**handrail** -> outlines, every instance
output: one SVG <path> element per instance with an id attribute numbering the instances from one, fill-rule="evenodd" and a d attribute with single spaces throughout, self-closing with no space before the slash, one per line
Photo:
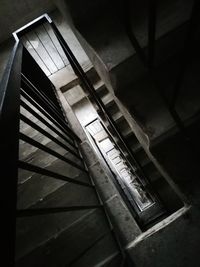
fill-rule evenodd
<path id="1" fill-rule="evenodd" d="M 18 169 L 17 167 L 19 140 L 18 136 L 19 130 L 19 118 L 20 96 L 20 78 L 22 54 L 22 46 L 20 42 L 16 42 L 10 57 L 0 85 L 0 150 L 1 178 L 1 204 L 2 208 L 1 215 L 3 219 L 2 233 L 1 240 L 4 245 L 3 247 L 4 251 L 1 260 L 9 266 L 14 266 L 15 242 L 16 207 L 17 191 L 16 192 L 17 184 Z"/>
<path id="2" fill-rule="evenodd" d="M 133 152 L 132 151 L 129 147 L 126 141 L 119 130 L 115 122 L 112 117 L 108 112 L 103 102 L 99 96 L 94 88 L 94 87 L 90 81 L 79 63 L 73 54 L 71 50 L 61 34 L 56 26 L 53 21 L 49 24 L 51 24 L 52 28 L 60 43 L 60 44 L 64 51 L 66 56 L 68 59 L 75 73 L 78 77 L 83 86 L 89 93 L 93 98 L 98 107 L 103 114 L 104 114 L 108 121 L 111 127 L 112 128 L 119 139 L 128 155 L 130 156 L 137 169 L 138 172 L 139 170 L 141 177 L 142 175 L 145 179 L 145 175 L 140 164 L 136 159 Z M 124 156 L 127 158 L 125 155 Z"/>
<path id="3" fill-rule="evenodd" d="M 69 175 L 64 175 L 19 160 L 19 140 L 22 139 L 36 148 L 40 149 L 49 154 L 77 169 L 83 174 L 88 172 L 84 164 L 84 160 L 79 154 L 77 143 L 81 141 L 77 135 L 72 130 L 66 120 L 66 117 L 60 104 L 54 87 L 29 54 L 25 50 L 20 40 L 16 40 L 15 44 L 2 79 L 0 86 L 0 157 L 2 180 L 1 179 L 2 193 L 2 202 L 3 209 L 2 216 L 5 222 L 3 234 L 3 240 L 5 253 L 2 254 L 6 257 L 2 261 L 6 263 L 6 266 L 15 266 L 15 248 L 16 226 L 16 215 L 24 216 L 29 215 L 33 216 L 38 214 L 42 214 L 72 211 L 99 207 L 99 205 L 66 207 L 48 208 L 44 210 L 30 211 L 26 210 L 16 213 L 18 175 L 18 169 L 22 169 L 33 172 L 56 179 L 71 183 L 75 186 L 81 186 L 90 188 L 94 191 L 94 186 L 88 183 L 75 179 Z M 19 132 L 19 126 L 20 120 L 51 140 L 56 144 L 62 147 L 67 153 L 71 153 L 72 158 L 70 159 L 58 153 L 54 150 Z M 46 126 L 48 130 L 52 131 L 63 139 L 67 144 L 71 146 L 70 148 L 47 131 L 42 128 L 29 118 L 20 113 L 20 106 L 32 115 Z M 31 79 L 32 67 L 35 69 L 33 83 Z M 20 99 L 20 94 L 25 100 Z"/>

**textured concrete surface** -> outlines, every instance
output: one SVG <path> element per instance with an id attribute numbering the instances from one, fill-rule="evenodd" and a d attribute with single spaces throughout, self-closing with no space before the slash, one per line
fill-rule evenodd
<path id="1" fill-rule="evenodd" d="M 117 194 L 114 185 L 109 181 L 109 177 L 100 171 L 99 165 L 91 154 L 87 152 L 90 169 L 94 171 L 94 179 L 97 172 L 99 177 L 103 175 L 99 187 L 105 195 L 105 199 L 119 230 L 124 239 L 124 243 L 129 243 L 128 250 L 136 266 L 175 267 L 199 267 L 199 261 L 199 181 L 198 168 L 199 164 L 198 149 L 199 130 L 197 126 L 192 129 L 193 136 L 186 140 L 179 136 L 167 136 L 165 142 L 158 146 L 150 147 L 151 151 L 167 170 L 174 180 L 171 184 L 178 185 L 185 194 L 187 201 L 193 206 L 186 212 L 177 217 L 173 214 L 174 221 L 167 218 L 162 228 L 159 223 L 143 234 L 135 227 L 131 230 L 133 224 L 121 200 Z M 81 34 L 77 34 L 99 74 L 107 85 L 111 92 L 123 89 L 123 94 L 127 93 L 124 102 L 130 113 L 125 112 L 127 118 L 133 114 L 143 127 L 129 123 L 134 130 L 139 140 L 143 140 L 143 144 L 147 149 L 151 143 L 149 139 L 155 139 L 173 127 L 174 123 L 157 95 L 153 93 L 153 89 L 149 82 L 145 84 L 140 82 L 145 72 L 131 46 L 120 25 L 111 20 L 109 16 L 103 17 L 100 8 L 97 13 L 94 13 L 100 2 L 96 1 L 83 10 L 80 5 L 78 10 L 74 9 L 76 25 Z M 49 241 L 44 245 L 40 239 L 40 248 L 34 248 L 28 257 L 21 260 L 21 266 L 37 266 L 36 255 L 40 260 L 42 266 L 46 266 L 45 260 L 49 261 L 48 266 L 54 266 L 59 263 L 61 267 L 67 264 L 65 252 L 70 250 L 70 257 L 69 261 L 73 261 L 77 255 L 89 250 L 92 242 L 97 242 L 106 228 L 96 222 L 97 217 L 102 221 L 102 216 L 90 213 L 85 215 L 81 223 L 74 217 L 75 223 L 71 223 L 68 230 L 62 224 L 62 218 L 60 228 L 53 236 L 47 230 L 45 238 Z M 175 31 L 171 34 L 171 30 L 187 20 L 190 12 L 190 4 L 186 1 L 173 1 L 163 1 L 159 8 L 159 28 L 157 34 L 157 38 L 164 36 L 157 44 L 159 47 L 157 55 L 158 62 L 165 60 L 181 47 L 185 30 L 180 27 L 179 31 Z M 199 86 L 198 61 L 191 63 L 184 80 L 183 94 L 178 104 L 178 109 L 182 117 L 187 119 L 199 112 Z M 66 187 L 62 183 L 58 185 L 47 182 L 43 184 L 44 178 L 40 177 L 42 182 L 42 190 L 37 190 L 38 199 L 34 199 L 28 194 L 30 201 L 20 202 L 25 206 L 36 203 L 49 192 L 52 197 L 56 188 L 60 192 Z M 137 21 L 138 7 L 144 13 L 143 2 L 133 9 L 136 14 L 133 18 L 133 26 L 142 45 L 146 44 L 146 36 L 144 29 L 145 20 Z M 166 92 L 171 86 L 170 82 L 174 79 L 173 73 L 177 66 L 172 62 L 171 69 L 172 77 L 168 78 L 169 73 L 165 68 L 157 70 L 161 81 L 166 80 L 165 88 Z M 33 4 L 29 4 L 29 13 L 24 6 L 19 5 L 13 9 L 23 21 L 30 18 L 33 14 L 31 10 Z M 38 177 L 32 177 L 32 175 L 27 178 L 24 173 L 21 190 L 26 186 L 32 188 L 32 182 L 34 178 L 36 187 L 39 186 Z M 34 158 L 29 158 L 35 162 L 43 158 L 42 166 L 48 165 L 48 161 L 55 163 L 51 158 L 44 159 L 42 155 L 37 155 L 37 151 L 32 151 Z M 92 18 L 87 14 L 92 14 L 94 19 L 93 29 L 88 27 L 87 20 L 85 25 L 80 25 L 86 14 L 88 19 Z M 4 69 L 6 56 L 10 53 L 9 46 L 2 50 L 1 69 Z M 73 247 L 71 236 L 77 233 L 77 239 L 81 236 L 87 240 L 83 243 L 75 243 Z M 6 22 L 9 17 L 2 16 L 3 20 L 2 28 L 8 28 L 11 22 L 17 26 L 19 22 L 12 21 Z M 107 96 L 103 99 L 109 107 L 112 106 L 113 99 Z M 33 134 L 36 139 L 52 147 L 45 139 Z M 58 80 L 58 86 L 63 86 L 63 73 Z M 72 10 L 79 2 L 68 2 Z M 3 5 L 3 12 L 10 6 L 10 1 Z M 84 221 L 87 228 L 86 232 L 81 225 Z M 42 10 L 37 8 L 33 10 L 38 14 Z M 79 135 L 84 136 L 84 132 L 78 129 Z M 162 192 L 161 184 L 157 184 L 158 189 Z M 54 167 L 62 169 L 60 165 L 56 163 Z M 28 158 L 30 153 L 22 155 Z M 53 233 L 55 233 L 55 226 L 53 222 Z M 98 13 L 104 21 L 99 20 Z M 175 199 L 170 198 L 172 205 Z M 21 12 L 27 16 L 19 16 Z M 137 81 L 132 85 L 132 79 Z M 170 36 L 163 35 L 170 32 Z M 93 222 L 90 229 L 89 222 Z M 79 125 L 76 119 L 75 126 Z M 96 27 L 97 31 L 91 32 Z M 69 116 L 74 116 L 72 111 Z M 64 241 L 69 240 L 69 245 Z M 135 240 L 130 245 L 130 240 Z M 167 198 L 170 192 L 166 192 Z M 91 235 L 87 236 L 90 230 Z M 4 38 L 8 31 L 4 33 Z M 155 177 L 153 182 L 157 181 Z M 111 248 L 111 257 L 113 252 Z M 50 1 L 42 1 L 46 3 Z"/>
<path id="2" fill-rule="evenodd" d="M 34 250 L 27 256 L 23 258 L 17 262 L 16 266 L 53 266 L 69 266 L 71 262 L 78 258 L 101 238 L 106 234 L 108 234 L 109 229 L 106 221 L 104 215 L 101 210 L 96 210 L 86 213 L 84 217 L 80 217 L 80 219 L 75 221 L 69 227 L 65 229 L 60 231 L 49 239 L 47 243 L 42 244 Z"/>
<path id="3" fill-rule="evenodd" d="M 173 179 L 174 183 L 184 195 L 184 199 L 191 207 L 182 214 L 180 213 L 176 220 L 173 220 L 164 227 L 155 226 L 154 231 L 145 233 L 143 237 L 138 239 L 135 243 L 128 247 L 136 265 L 137 266 L 145 266 L 149 265 L 158 267 L 163 266 L 177 267 L 182 266 L 186 267 L 187 266 L 197 267 L 200 263 L 199 258 L 199 236 L 199 221 L 200 217 L 199 208 L 200 203 L 199 192 L 200 185 L 199 180 L 199 152 L 199 143 L 198 139 L 199 131 L 199 120 L 186 128 L 186 131 L 189 136 L 189 139 L 185 139 L 180 132 L 170 136 L 156 147 L 152 148 L 152 152 L 169 173 Z"/>
<path id="4" fill-rule="evenodd" d="M 113 195 L 106 203 L 107 208 L 111 211 L 112 209 L 112 214 L 110 211 L 109 214 L 112 221 L 113 221 L 114 227 L 116 227 L 118 234 L 119 237 L 122 245 L 125 245 L 136 239 L 141 233 L 141 231 L 137 224 L 129 212 L 127 208 L 123 202 L 118 195 Z"/>
<path id="5" fill-rule="evenodd" d="M 111 221 L 115 227 L 120 239 L 123 244 L 128 244 L 132 240 L 138 236 L 141 232 L 129 210 L 127 208 L 111 178 L 112 175 L 109 170 L 107 166 L 103 161 L 99 159 L 98 154 L 95 153 L 86 137 L 85 138 L 81 145 L 81 149 L 94 182 L 96 186 L 102 200 L 106 205 Z M 96 111 L 88 101 L 84 100 L 84 106 L 82 100 L 75 105 L 73 107 L 76 115 L 83 127 L 90 121 L 97 117 Z M 75 131 L 79 132 L 78 127 Z M 65 93 L 67 100 L 67 94 Z M 79 129 L 81 126 L 79 124 Z M 86 115 L 85 112 L 85 108 L 86 110 Z"/>
<path id="6" fill-rule="evenodd" d="M 44 13 L 48 13 L 48 12 L 53 10 L 55 7 L 51 0 L 44 0 L 40 1 L 38 0 L 34 1 L 34 2 L 29 0 L 23 1 L 17 1 L 3 0 L 1 1 L 0 18 L 0 29 L 4 29 L 0 34 L 0 43 L 10 37 L 12 33 L 13 32 L 19 28 L 20 28 L 32 20 L 41 15 Z"/>
<path id="7" fill-rule="evenodd" d="M 67 266 L 78 261 L 81 267 L 82 262 L 88 267 L 87 262 L 90 264 L 100 264 L 102 262 L 110 263 L 113 255 L 119 256 L 119 265 L 121 260 L 119 249 L 114 238 L 111 234 L 111 228 L 103 211 L 101 207 L 98 209 L 89 209 L 67 212 L 60 212 L 56 214 L 49 212 L 49 214 L 30 217 L 18 218 L 16 232 L 16 266 Z M 94 189 L 71 183 L 36 173 L 25 171 L 20 169 L 18 183 L 18 197 L 17 206 L 20 210 L 28 208 L 33 209 L 94 205 L 99 205 L 99 200 Z M 26 162 L 68 177 L 72 179 L 92 184 L 89 175 L 76 167 L 71 166 L 70 164 L 53 156 L 20 140 L 20 146 L 19 155 L 20 159 Z M 79 166 L 83 168 L 83 162 L 60 146 L 39 132 L 22 122 L 20 124 L 20 131 L 49 148 L 75 163 Z M 42 123 L 30 113 L 21 108 L 21 113 L 51 134 L 58 140 L 67 146 L 70 146 L 66 142 Z M 72 111 L 66 114 L 71 118 L 75 116 Z M 107 249 L 100 253 L 97 249 L 102 247 Z M 77 121 L 74 120 L 72 125 L 77 126 Z M 86 255 L 91 251 L 90 258 Z M 36 110 L 35 111 L 41 115 L 40 111 Z M 32 106 L 27 100 L 28 106 Z M 83 262 L 81 259 L 84 254 Z"/>
<path id="8" fill-rule="evenodd" d="M 135 265 L 140 267 L 151 266 L 159 267 L 163 266 L 178 267 L 188 267 L 186 266 L 198 267 L 200 262 L 198 256 L 200 251 L 199 248 L 199 243 L 200 239 L 198 223 L 199 221 L 199 210 L 195 208 L 188 211 L 185 214 L 174 221 L 172 223 L 148 236 L 139 242 L 128 248 L 130 254 L 134 260 Z M 193 223 L 196 222 L 196 225 Z"/>
<path id="9" fill-rule="evenodd" d="M 109 234 L 104 237 L 94 246 L 90 249 L 84 255 L 81 259 L 77 261 L 72 264 L 73 267 L 85 267 L 104 266 L 111 266 L 109 265 L 112 260 L 118 256 L 118 261 L 116 265 L 113 266 L 120 266 L 121 260 L 122 262 L 121 256 L 118 251 L 116 246 L 117 245 L 113 243 L 112 234 Z M 101 251 L 101 253 L 98 252 Z"/>
<path id="10" fill-rule="evenodd" d="M 3 73 L 4 73 L 8 60 L 9 57 L 12 51 L 14 44 L 14 40 L 11 38 L 6 41 L 2 43 L 1 42 L 0 49 L 0 81 L 1 81 Z"/>

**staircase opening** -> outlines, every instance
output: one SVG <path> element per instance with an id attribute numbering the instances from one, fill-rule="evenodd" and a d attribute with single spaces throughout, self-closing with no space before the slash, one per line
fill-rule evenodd
<path id="1" fill-rule="evenodd" d="M 56 33 L 55 26 L 52 27 L 52 22 L 48 15 L 44 15 L 15 32 L 14 35 L 21 40 L 28 52 L 32 56 L 43 71 L 50 79 L 59 80 L 59 73 L 66 78 L 64 84 L 70 84 L 66 74 L 70 72 L 76 74 L 81 82 L 85 83 L 85 87 L 89 86 L 88 93 L 92 103 L 103 112 L 107 120 L 107 126 L 102 122 L 98 116 L 88 121 L 83 126 L 90 136 L 93 143 L 98 148 L 99 152 L 108 166 L 123 194 L 126 203 L 132 210 L 132 212 L 139 223 L 144 228 L 148 225 L 161 219 L 168 214 L 167 208 L 161 203 L 164 203 L 155 191 L 148 180 L 140 164 L 132 155 L 132 150 L 140 150 L 141 146 L 130 128 L 120 112 L 113 114 L 108 109 L 112 106 L 114 101 L 111 94 L 107 94 L 101 98 L 93 89 L 88 81 L 86 76 L 76 67 L 80 64 L 75 62 L 75 70 L 74 67 L 73 56 L 68 48 L 65 47 L 63 37 Z M 116 126 L 115 118 L 120 121 L 122 119 L 122 124 L 125 129 L 121 131 Z M 134 147 L 129 148 L 124 140 L 126 138 L 134 141 Z M 74 102 L 78 102 L 80 95 L 76 93 L 72 88 L 72 98 L 77 98 Z M 81 106 L 79 111 L 84 112 Z M 104 88 L 99 94 L 104 93 Z M 32 77 L 34 74 L 34 67 L 33 70 Z M 84 113 L 83 117 L 87 116 Z"/>
<path id="2" fill-rule="evenodd" d="M 134 173 L 135 169 L 134 170 L 133 166 L 129 167 L 122 154 L 113 142 L 112 138 L 103 126 L 103 124 L 97 119 L 86 126 L 87 131 L 89 132 L 95 143 L 99 149 L 100 152 L 103 156 L 105 160 L 114 174 L 117 180 L 133 207 L 137 210 L 141 212 L 153 205 L 155 202 L 151 196 L 149 192 L 145 191 L 145 183 L 141 181 L 141 179 Z"/>
<path id="3" fill-rule="evenodd" d="M 69 66 L 76 76 L 78 76 L 77 83 L 79 87 L 80 81 L 84 88 L 83 97 L 95 111 L 90 112 L 87 108 L 87 103 L 85 110 L 80 94 L 75 92 L 74 88 L 66 92 L 72 92 L 72 98 L 75 98 L 75 113 L 87 134 L 92 145 L 98 152 L 109 170 L 119 192 L 126 205 L 142 230 L 145 230 L 165 217 L 169 214 L 168 210 L 157 192 L 153 188 L 144 173 L 143 169 L 134 157 L 131 152 L 137 150 L 141 151 L 141 146 L 132 131 L 127 126 L 127 121 L 120 112 L 114 113 L 107 111 L 115 102 L 110 93 L 106 93 L 102 98 L 97 94 L 93 85 L 87 77 L 63 38 L 53 23 L 49 25 L 44 16 L 44 23 L 33 22 L 33 29 L 29 29 L 24 28 L 16 33 L 21 40 L 25 48 L 23 52 L 24 60 L 22 63 L 22 71 L 21 76 L 22 80 L 21 97 L 21 101 L 25 110 L 29 110 L 28 116 L 22 112 L 20 119 L 33 128 L 42 133 L 59 145 L 63 146 L 58 137 L 65 128 L 71 137 L 71 131 L 62 109 L 56 90 L 46 76 L 50 78 Z M 77 144 L 81 140 L 73 133 L 72 140 L 75 135 L 75 141 L 71 142 L 70 138 L 64 139 L 61 134 L 61 138 L 71 144 L 71 148 L 64 144 L 64 149 L 70 153 L 70 159 L 66 158 L 65 151 L 62 155 L 50 149 L 55 147 L 46 143 L 51 147 L 46 149 L 44 145 L 22 133 L 20 137 L 22 141 L 54 155 L 82 172 L 86 173 L 85 165 L 79 154 L 79 150 Z M 70 209 L 92 209 L 101 208 L 101 205 L 76 206 L 74 207 L 61 207 L 54 209 L 49 208 L 41 211 L 21 210 L 20 216 L 32 216 L 41 212 L 45 213 L 70 211 Z M 46 123 L 52 130 L 51 122 L 60 128 L 60 130 L 56 128 L 57 136 L 50 135 L 30 120 L 32 114 L 41 121 L 44 119 L 42 114 L 46 108 L 48 112 L 44 113 L 48 120 Z M 79 185 L 93 187 L 79 180 L 83 178 L 82 173 L 77 175 L 78 180 L 74 182 L 71 178 L 76 179 L 76 176 L 72 177 L 64 177 L 59 172 L 57 177 L 54 171 L 43 171 L 40 166 L 39 171 L 43 174 L 51 176 L 57 179 L 61 178 Z M 28 171 L 33 170 L 36 166 L 21 162 L 21 167 Z M 127 145 L 125 139 L 130 139 L 134 142 L 134 147 Z M 100 95 L 105 92 L 105 85 L 100 84 L 103 88 L 99 90 Z M 122 122 L 123 129 L 116 125 L 116 121 Z M 31 179 L 30 176 L 25 180 L 21 182 L 24 183 Z M 32 205 L 38 204 L 34 200 Z M 43 71 L 38 68 L 37 63 Z M 35 104 L 37 109 L 33 110 Z M 63 188 L 63 183 L 59 187 Z M 26 68 L 29 64 L 30 69 Z M 69 85 L 74 87 L 73 83 Z M 50 110 L 50 116 L 47 114 Z M 32 158 L 27 159 L 32 161 Z M 159 183 L 161 179 L 159 176 Z"/>
<path id="4" fill-rule="evenodd" d="M 13 33 L 16 40 L 20 39 L 20 40 L 26 49 L 30 54 L 45 74 L 54 85 L 56 88 L 60 88 L 64 86 L 75 79 L 75 75 L 72 67 L 68 59 L 60 41 L 53 28 L 51 22 L 57 27 L 64 38 L 64 41 L 67 41 L 68 45 L 73 51 L 79 61 L 81 66 L 86 72 L 90 70 L 92 65 L 90 61 L 85 52 L 79 43 L 69 24 L 63 19 L 61 14 L 56 10 L 52 15 L 53 20 L 46 14 L 39 17 L 27 24 L 22 27 Z"/>

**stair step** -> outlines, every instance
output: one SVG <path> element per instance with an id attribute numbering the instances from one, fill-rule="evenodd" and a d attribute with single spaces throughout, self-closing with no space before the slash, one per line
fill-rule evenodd
<path id="1" fill-rule="evenodd" d="M 82 215 L 88 212 L 88 209 L 83 211 L 78 211 L 58 213 L 56 214 L 41 215 L 28 218 L 18 218 L 17 223 L 17 252 L 18 258 L 28 253 L 34 249 L 42 243 L 46 241 L 56 234 L 70 225 Z M 39 201 L 34 205 L 28 208 L 42 208 L 61 207 L 70 206 L 93 205 L 98 205 L 98 202 L 94 189 L 68 183 L 65 183 L 56 190 L 46 196 L 43 200 Z M 73 179 L 82 180 L 78 177 Z M 33 191 L 37 190 L 36 186 Z"/>
<path id="2" fill-rule="evenodd" d="M 65 93 L 67 91 L 78 85 L 79 85 L 80 82 L 76 75 L 74 75 L 74 72 L 72 75 L 68 75 L 69 77 L 68 81 L 69 80 L 67 84 L 61 87 L 60 88 L 61 92 Z M 95 83 L 98 79 L 99 81 L 99 79 L 98 75 L 93 67 L 89 67 L 89 69 L 85 72 L 87 76 L 92 83 Z"/>
<path id="3" fill-rule="evenodd" d="M 112 116 L 113 116 L 120 111 L 116 103 L 114 104 L 116 105 L 108 106 L 107 109 L 109 113 L 111 117 Z"/>
<path id="4" fill-rule="evenodd" d="M 23 161 L 34 165 L 42 168 L 46 168 L 63 175 L 65 175 L 69 173 L 74 176 L 78 174 L 80 171 L 78 168 L 74 167 L 70 164 L 57 158 L 57 157 L 51 155 L 38 149 L 28 157 L 24 159 L 23 160 Z M 18 177 L 18 185 L 22 184 L 28 180 L 32 177 L 32 172 L 27 172 L 26 170 L 20 169 L 19 168 Z M 63 156 L 67 159 L 69 159 L 76 163 L 80 166 L 83 167 L 83 163 L 82 163 L 74 156 L 67 152 Z M 56 169 L 56 164 L 60 164 L 58 169 Z M 70 171 L 71 172 L 66 172 L 66 171 Z"/>
<path id="5" fill-rule="evenodd" d="M 162 176 L 156 168 L 154 166 L 154 171 L 149 172 L 151 173 L 146 172 L 146 174 L 150 182 L 151 184 L 152 182 L 152 186 L 155 182 L 161 178 L 162 178 Z"/>
<path id="6" fill-rule="evenodd" d="M 118 254 L 114 255 L 114 257 L 110 259 L 110 261 L 106 263 L 104 263 L 106 264 L 101 266 L 103 267 L 122 267 L 123 261 L 122 254 L 121 256 L 118 252 Z"/>
<path id="7" fill-rule="evenodd" d="M 138 141 L 138 143 L 134 142 L 133 142 L 130 146 L 131 149 L 134 155 L 140 151 L 141 148 L 142 150 L 141 145 Z"/>
<path id="8" fill-rule="evenodd" d="M 109 107 L 113 105 L 114 103 L 115 105 L 115 102 L 112 95 L 109 93 L 107 94 L 103 97 L 102 96 L 102 101 L 106 107 Z"/>
<path id="9" fill-rule="evenodd" d="M 50 164 L 58 158 L 38 148 L 27 143 L 21 143 L 20 141 L 19 155 L 19 159 L 32 164 L 36 165 L 40 167 L 44 167 Z M 54 142 L 47 138 L 45 146 L 46 147 L 70 160 L 76 162 L 79 166 L 83 166 L 81 159 L 79 159 L 75 156 L 73 155 L 64 148 Z M 59 140 L 59 138 L 56 139 Z M 72 151 L 74 151 L 73 148 Z"/>
<path id="10" fill-rule="evenodd" d="M 113 259 L 114 258 L 119 255 L 119 252 L 117 247 L 116 244 L 113 239 L 113 235 L 110 233 L 104 237 L 98 242 L 81 257 L 73 264 L 69 266 L 74 267 L 83 267 L 108 266 Z"/>
<path id="11" fill-rule="evenodd" d="M 107 223 L 104 214 L 101 209 L 97 209 L 83 217 L 78 220 L 65 230 L 59 232 L 54 236 L 46 242 L 45 242 L 25 256 L 16 262 L 16 267 L 33 267 L 37 266 L 44 267 L 53 267 L 57 266 L 62 267 L 69 266 L 71 262 L 78 258 L 82 255 L 90 248 L 101 238 L 107 233 L 109 232 L 108 224 Z"/>
<path id="12" fill-rule="evenodd" d="M 112 115 L 113 120 L 117 123 L 121 122 L 124 118 L 125 121 L 125 119 L 121 112 L 120 111 L 116 112 L 116 113 Z"/>
<path id="13" fill-rule="evenodd" d="M 139 150 L 137 151 L 139 152 L 135 153 L 136 160 L 141 164 L 141 166 L 145 166 L 149 163 L 151 162 L 148 156 L 144 150 L 143 148 Z"/>
<path id="14" fill-rule="evenodd" d="M 28 126 L 25 130 L 21 131 L 21 132 L 27 136 L 43 145 L 44 145 L 62 154 L 66 153 L 66 150 L 64 149 L 59 145 L 47 137 L 36 130 L 35 131 L 32 127 Z M 37 148 L 27 143 L 22 140 L 20 140 L 19 152 L 19 156 L 22 160 L 23 159 L 29 156 L 37 150 Z M 40 127 L 44 130 L 45 130 L 60 142 L 75 152 L 77 150 L 73 146 L 69 144 L 59 136 L 53 132 L 48 128 L 41 124 Z M 64 134 L 65 137 L 70 141 L 72 140 Z"/>
<path id="15" fill-rule="evenodd" d="M 93 85 L 97 94 L 101 99 L 103 98 L 109 93 L 108 90 L 103 82 L 101 80 L 99 81 Z M 93 100 L 93 99 L 87 91 L 86 94 L 89 98 L 92 102 Z"/>
<path id="16" fill-rule="evenodd" d="M 43 198 L 57 189 L 65 183 L 64 181 L 39 174 L 31 172 L 20 170 L 19 173 L 19 181 L 21 181 L 21 185 L 18 188 L 18 203 L 17 201 L 18 208 L 26 208 L 36 203 L 39 199 L 43 199 Z M 73 178 L 79 176 L 81 181 L 88 182 L 87 176 L 80 170 L 60 160 L 55 160 L 50 164 L 45 167 L 45 169 L 55 172 L 59 174 L 68 176 Z"/>
<path id="17" fill-rule="evenodd" d="M 94 87 L 97 93 L 99 94 L 103 91 L 109 92 L 108 91 L 108 90 L 102 80 L 98 80 L 97 82 L 93 84 Z"/>

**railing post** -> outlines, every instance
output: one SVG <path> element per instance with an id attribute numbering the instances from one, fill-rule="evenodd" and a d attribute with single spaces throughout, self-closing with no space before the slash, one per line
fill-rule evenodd
<path id="1" fill-rule="evenodd" d="M 4 212 L 1 211 L 2 222 L 6 224 L 2 227 L 3 239 L 1 235 L 1 240 L 3 251 L 1 259 L 3 266 L 14 266 L 15 252 L 15 238 L 16 216 L 17 183 L 18 171 L 17 163 L 18 161 L 19 135 L 19 119 L 20 97 L 21 70 L 22 54 L 23 47 L 20 42 L 16 42 L 10 58 L 0 86 L 0 149 L 1 179 L 1 204 Z"/>

